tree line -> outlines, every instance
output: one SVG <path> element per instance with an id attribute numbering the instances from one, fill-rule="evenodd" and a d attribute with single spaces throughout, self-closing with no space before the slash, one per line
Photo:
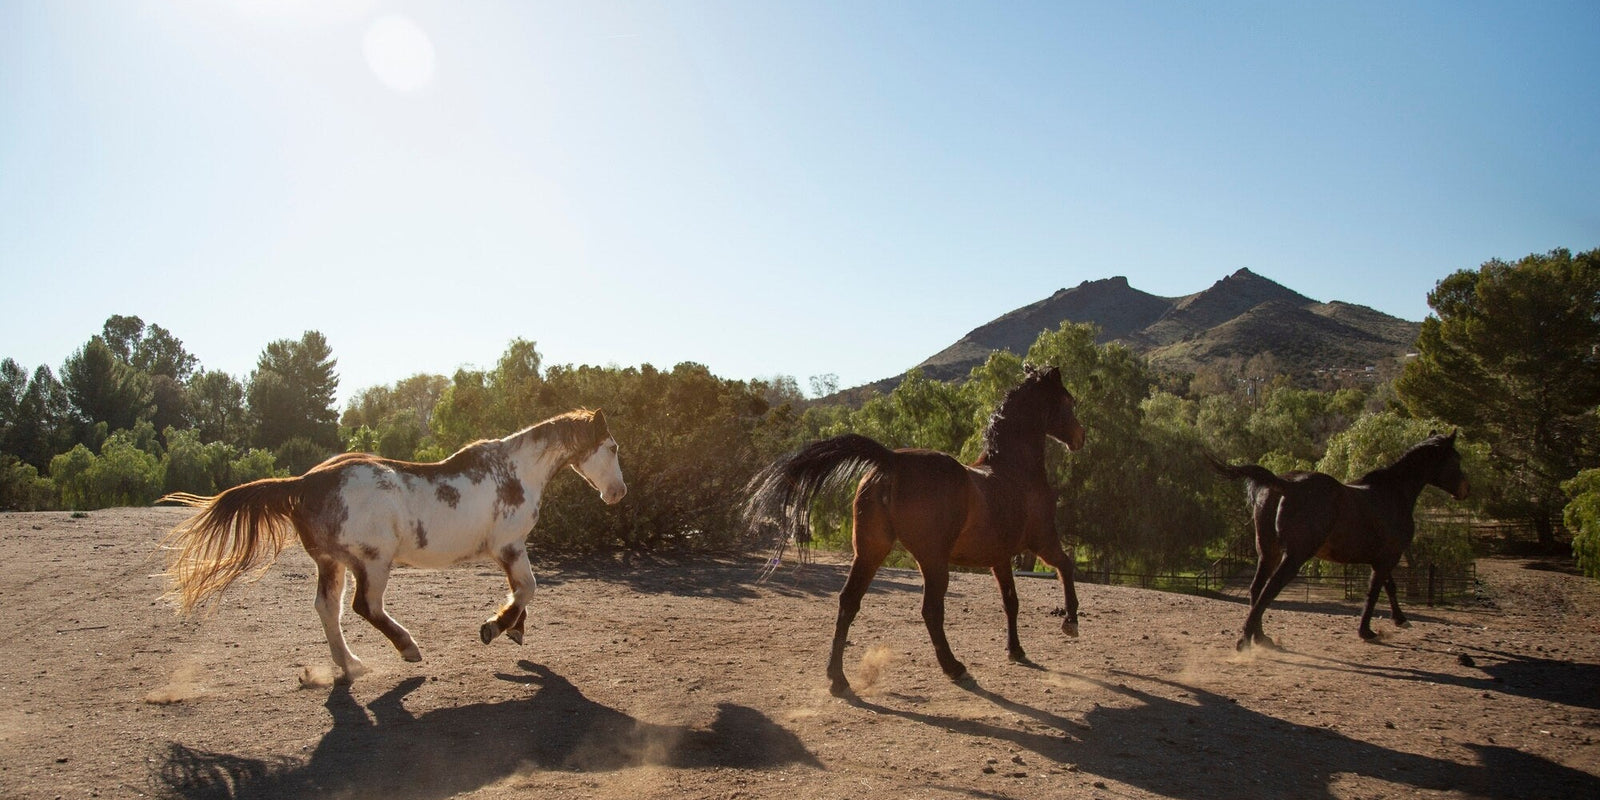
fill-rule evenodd
<path id="1" fill-rule="evenodd" d="M 1456 429 L 1474 492 L 1468 507 L 1487 516 L 1528 521 L 1549 545 L 1565 525 L 1583 568 L 1600 577 L 1600 251 L 1557 251 L 1455 272 L 1435 286 L 1414 356 L 1380 371 L 1380 379 L 1339 388 L 1297 387 L 1268 359 L 1217 363 L 1190 375 L 1161 374 L 1120 343 L 1097 344 L 1093 327 L 1068 324 L 1040 335 L 1024 358 L 998 350 L 961 382 L 939 382 L 913 371 L 891 392 L 853 406 L 803 394 L 793 377 L 730 381 L 691 361 L 670 368 L 546 365 L 532 340 L 513 340 L 491 369 L 462 368 L 451 376 L 421 374 L 358 392 L 336 412 L 337 363 L 321 333 L 270 342 L 245 380 L 202 368 L 170 331 L 135 317 L 114 316 L 55 372 L 0 360 L 0 507 L 24 510 L 146 504 L 167 491 L 209 494 L 255 478 L 299 473 L 331 454 L 353 449 L 405 460 L 438 460 L 474 439 L 498 437 L 573 407 L 603 408 L 621 444 L 631 497 L 617 508 L 593 503 L 580 480 L 554 482 L 533 542 L 546 550 L 722 548 L 746 543 L 738 519 L 745 481 L 769 460 L 810 441 L 846 432 L 864 433 L 892 447 L 929 447 L 973 458 L 987 420 L 1003 394 L 1021 380 L 1024 362 L 1060 367 L 1090 436 L 1080 454 L 1051 453 L 1061 533 L 1087 566 L 1145 572 L 1191 568 L 1245 539 L 1249 522 L 1236 486 L 1217 480 L 1199 456 L 1204 450 L 1278 470 L 1317 469 L 1347 480 L 1391 461 L 1434 429 Z M 818 539 L 842 543 L 848 532 L 848 499 L 842 491 L 812 515 Z M 810 379 L 814 395 L 837 387 L 830 375 Z M 1444 504 L 1444 494 L 1428 492 L 1422 506 Z M 1417 550 L 1456 546 L 1419 540 Z"/>

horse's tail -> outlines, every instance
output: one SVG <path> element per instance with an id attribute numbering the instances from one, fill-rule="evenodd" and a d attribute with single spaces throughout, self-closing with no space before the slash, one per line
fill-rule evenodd
<path id="1" fill-rule="evenodd" d="M 167 561 L 168 588 L 162 596 L 175 601 L 179 613 L 185 615 L 215 599 L 238 578 L 252 572 L 250 580 L 257 580 L 272 565 L 296 532 L 293 513 L 300 503 L 301 483 L 300 478 L 268 478 L 233 487 L 211 498 L 182 492 L 165 495 L 156 502 L 170 502 L 202 509 L 198 514 L 173 528 L 162 544 L 170 551 Z"/>
<path id="2" fill-rule="evenodd" d="M 795 542 L 802 561 L 806 558 L 810 541 L 810 508 L 812 500 L 823 491 L 857 477 L 870 468 L 884 469 L 892 464 L 894 452 L 871 438 L 857 434 L 846 434 L 814 443 L 775 462 L 755 475 L 746 487 L 749 496 L 743 514 L 746 525 L 756 532 L 768 525 L 776 525 L 785 534 L 762 573 L 762 581 L 775 571 L 790 540 Z"/>
<path id="3" fill-rule="evenodd" d="M 1261 488 L 1273 488 L 1281 491 L 1289 489 L 1290 483 L 1264 467 L 1254 464 L 1229 464 L 1210 452 L 1205 452 L 1204 456 L 1212 468 L 1221 475 L 1232 480 L 1246 479 L 1252 493 Z"/>

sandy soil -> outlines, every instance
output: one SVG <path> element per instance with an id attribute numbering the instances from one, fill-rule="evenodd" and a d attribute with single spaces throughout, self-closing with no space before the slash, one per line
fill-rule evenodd
<path id="1" fill-rule="evenodd" d="M 488 565 L 438 572 L 399 570 L 389 588 L 389 608 L 418 638 L 425 660 L 408 664 L 366 623 L 347 613 L 344 629 L 374 672 L 350 686 L 330 685 L 327 648 L 311 605 L 313 567 L 298 549 L 207 619 L 180 621 L 162 601 L 158 539 L 186 509 L 117 509 L 85 515 L 0 513 L 0 797 L 677 798 L 1066 797 L 1151 798 L 1600 797 L 1600 586 L 1540 562 L 1495 559 L 1480 563 L 1485 602 L 1465 607 L 1411 609 L 1414 627 L 1398 631 L 1382 619 L 1377 644 L 1357 639 L 1355 607 L 1286 601 L 1267 616 L 1267 628 L 1289 651 L 1240 655 L 1232 648 L 1245 611 L 1240 602 L 1081 584 L 1083 637 L 1068 641 L 1059 632 L 1057 587 L 1045 580 L 1022 580 L 1022 641 L 1037 667 L 1007 663 L 999 598 L 988 575 L 956 575 L 951 586 L 949 637 L 977 685 L 955 685 L 940 676 L 918 614 L 919 576 L 902 570 L 881 573 L 854 629 L 847 662 L 862 696 L 853 702 L 830 697 L 822 670 L 844 567 L 822 562 L 754 584 L 760 558 L 660 560 L 640 557 L 543 564 L 525 646 L 479 643 L 478 626 L 503 597 L 503 579 Z"/>

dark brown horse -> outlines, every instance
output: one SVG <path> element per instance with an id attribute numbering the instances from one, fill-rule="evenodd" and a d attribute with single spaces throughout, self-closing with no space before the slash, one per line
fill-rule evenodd
<path id="1" fill-rule="evenodd" d="M 1084 443 L 1084 431 L 1074 413 L 1075 400 L 1063 385 L 1058 368 L 1028 368 L 1024 381 L 1005 397 L 987 425 L 982 453 L 970 467 L 944 453 L 922 449 L 891 450 L 866 436 L 848 434 L 814 443 L 774 463 L 752 479 L 746 518 L 754 527 L 777 519 L 801 544 L 809 539 L 809 505 L 822 489 L 861 474 L 853 505 L 853 561 L 843 590 L 827 670 L 835 696 L 851 691 L 842 666 L 848 631 L 869 584 L 897 540 L 914 556 L 924 579 L 922 614 L 943 672 L 955 681 L 967 677 L 966 667 L 954 657 L 944 632 L 944 603 L 951 565 L 988 567 L 999 584 L 1008 625 L 1008 653 L 1013 661 L 1026 661 L 1017 633 L 1018 599 L 1011 567 L 1011 557 L 1029 550 L 1056 570 L 1065 594 L 1066 610 L 1063 631 L 1077 636 L 1077 601 L 1073 585 L 1073 563 L 1063 550 L 1054 525 L 1055 495 L 1046 478 L 1045 436 L 1054 437 L 1076 451 Z"/>
<path id="2" fill-rule="evenodd" d="M 1251 607 L 1237 648 L 1241 650 L 1254 644 L 1275 648 L 1275 643 L 1262 632 L 1262 620 L 1267 607 L 1305 562 L 1314 556 L 1338 563 L 1372 565 L 1372 576 L 1358 632 L 1364 640 L 1375 638 L 1370 622 L 1380 589 L 1387 590 L 1395 625 L 1409 626 L 1398 604 L 1392 571 L 1414 538 L 1414 507 L 1424 487 L 1432 484 L 1460 500 L 1466 498 L 1469 487 L 1454 446 L 1456 433 L 1447 436 L 1433 435 L 1408 450 L 1394 464 L 1374 470 L 1348 485 L 1324 473 L 1295 471 L 1278 476 L 1258 465 L 1229 465 L 1207 454 L 1214 468 L 1229 479 L 1246 479 L 1255 529 L 1259 563 L 1250 588 Z"/>

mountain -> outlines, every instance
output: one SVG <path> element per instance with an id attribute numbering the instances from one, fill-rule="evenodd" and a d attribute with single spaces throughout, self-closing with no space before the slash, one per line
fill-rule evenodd
<path id="1" fill-rule="evenodd" d="M 1003 315 L 979 327 L 917 365 L 930 379 L 960 380 L 997 349 L 1024 355 L 1041 332 L 1058 328 L 1063 322 L 1092 323 L 1100 328 L 1099 342 L 1119 342 L 1146 356 L 1157 369 L 1189 373 L 1204 363 L 1269 354 L 1307 378 L 1322 370 L 1362 370 L 1411 351 L 1421 326 L 1365 307 L 1337 301 L 1318 302 L 1243 268 L 1196 294 L 1173 298 L 1153 295 L 1131 287 L 1125 276 L 1089 281 Z M 898 376 L 863 387 L 887 392 L 900 382 Z"/>

